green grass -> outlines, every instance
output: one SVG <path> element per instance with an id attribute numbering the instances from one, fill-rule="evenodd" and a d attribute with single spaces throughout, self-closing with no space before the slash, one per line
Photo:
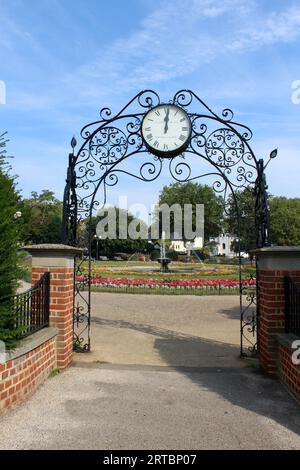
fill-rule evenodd
<path id="1" fill-rule="evenodd" d="M 200 279 L 204 279 L 211 280 L 218 279 L 239 280 L 239 273 L 231 274 L 222 274 L 218 273 L 213 275 L 204 275 L 200 273 L 192 273 L 187 275 L 173 274 L 161 275 L 154 273 L 144 274 L 146 273 L 132 273 L 128 274 L 118 273 L 98 272 L 95 274 L 92 273 L 92 277 L 96 277 L 119 278 L 145 279 L 155 279 L 163 281 L 164 280 L 179 280 Z M 249 273 L 243 271 L 243 278 L 248 277 Z M 87 276 L 87 271 L 85 273 Z"/>
<path id="2" fill-rule="evenodd" d="M 92 269 L 92 277 L 126 278 L 155 279 L 162 280 L 166 279 L 170 280 L 191 279 L 222 279 L 239 280 L 239 267 L 219 264 L 203 264 L 187 263 L 187 264 L 172 262 L 169 268 L 177 272 L 164 274 L 159 272 L 159 268 L 157 263 L 141 262 L 136 261 L 134 262 L 93 262 L 91 267 Z M 242 273 L 244 279 L 255 273 L 255 268 L 250 266 L 242 266 Z M 153 269 L 153 272 L 134 271 L 133 266 L 140 268 L 145 267 Z M 83 269 L 83 274 L 88 274 L 88 263 L 84 263 L 82 267 Z M 192 272 L 186 272 L 185 269 L 192 269 Z"/>
<path id="3" fill-rule="evenodd" d="M 179 263 L 173 262 L 170 266 L 171 269 L 177 270 L 177 272 L 165 274 L 158 272 L 137 272 L 132 270 L 133 267 L 150 267 L 155 270 L 159 268 L 157 262 L 132 261 L 126 262 L 104 262 L 98 261 L 92 263 L 92 276 L 98 276 L 112 278 L 132 278 L 166 280 L 173 280 L 206 279 L 208 280 L 221 279 L 239 280 L 239 267 L 235 265 L 213 264 Z M 131 293 L 131 294 L 164 295 L 196 295 L 200 296 L 207 295 L 239 295 L 239 289 L 219 289 L 218 287 L 214 289 L 174 289 L 158 288 L 152 289 L 148 288 L 128 287 L 114 287 L 98 286 L 92 285 L 92 292 Z M 31 262 L 25 259 L 22 263 L 23 280 L 31 282 Z M 255 268 L 250 266 L 242 266 L 242 277 L 245 279 L 255 272 Z M 83 274 L 88 275 L 88 262 L 84 262 L 82 266 Z M 184 272 L 188 268 L 192 269 L 192 272 Z"/>
<path id="4" fill-rule="evenodd" d="M 21 274 L 21 280 L 25 281 L 26 282 L 31 283 L 31 261 L 24 258 L 23 258 L 20 264 Z"/>
<path id="5" fill-rule="evenodd" d="M 92 262 L 92 277 L 121 278 L 137 279 L 155 279 L 163 281 L 185 280 L 196 279 L 206 279 L 208 280 L 221 279 L 239 280 L 239 266 L 231 266 L 219 264 L 200 264 L 190 263 L 184 264 L 175 262 L 171 263 L 170 268 L 178 272 L 164 274 L 159 272 L 157 263 L 133 261 L 131 262 Z M 170 288 L 162 288 L 158 287 L 154 288 L 128 286 L 124 287 L 114 287 L 91 285 L 92 292 L 99 292 L 156 295 L 195 295 L 199 296 L 210 295 L 239 295 L 239 288 L 227 289 L 217 287 L 213 289 L 192 289 L 186 288 L 182 289 Z M 242 266 L 242 277 L 246 278 L 255 273 L 255 268 L 250 266 Z M 142 272 L 136 272 L 133 267 L 149 267 L 158 270 L 156 271 Z M 85 274 L 88 274 L 88 264 L 84 262 L 83 269 Z M 193 270 L 190 272 L 186 272 L 187 267 Z"/>
<path id="6" fill-rule="evenodd" d="M 60 375 L 60 370 L 56 368 L 57 369 L 54 369 L 50 372 L 49 377 L 51 378 L 57 376 L 59 373 Z"/>

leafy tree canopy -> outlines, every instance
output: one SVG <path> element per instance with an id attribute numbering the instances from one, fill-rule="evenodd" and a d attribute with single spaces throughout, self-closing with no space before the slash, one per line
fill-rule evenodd
<path id="1" fill-rule="evenodd" d="M 179 204 L 183 210 L 184 204 L 192 204 L 192 229 L 196 230 L 196 204 L 204 204 L 204 237 L 207 241 L 211 237 L 217 236 L 221 231 L 223 223 L 223 202 L 221 197 L 217 195 L 211 187 L 197 183 L 189 182 L 185 183 L 175 182 L 168 186 L 164 186 L 159 196 L 159 205 L 166 204 L 170 206 L 174 204 Z M 174 233 L 174 218 L 172 212 L 170 218 L 171 224 L 170 231 Z M 181 232 L 184 233 L 183 227 Z"/>
<path id="2" fill-rule="evenodd" d="M 32 192 L 30 198 L 23 200 L 22 205 L 23 235 L 24 241 L 27 243 L 61 243 L 62 203 L 62 202 L 57 199 L 52 191 L 44 190 L 39 194 L 36 192 Z"/>
<path id="3" fill-rule="evenodd" d="M 138 233 L 144 228 L 144 233 L 147 233 L 147 225 L 141 220 L 123 209 L 115 207 L 114 209 L 116 217 L 116 239 L 111 239 L 109 238 L 98 240 L 99 253 L 98 254 L 103 256 L 112 257 L 118 253 L 126 253 L 131 254 L 137 252 L 142 253 L 148 251 L 151 247 L 149 244 L 147 239 L 143 239 L 140 237 L 137 239 L 131 239 L 129 231 L 130 224 L 133 223 Z M 92 219 L 86 221 L 86 240 L 89 229 L 91 230 L 92 242 L 91 253 L 94 258 L 96 255 L 96 244 L 97 246 L 96 228 L 97 224 L 107 216 L 107 212 L 104 211 L 100 216 L 90 218 Z M 127 216 L 127 239 L 120 238 L 120 226 L 119 222 L 122 218 L 123 215 L 123 221 Z M 109 218 L 114 215 L 111 211 Z"/>
<path id="4" fill-rule="evenodd" d="M 228 207 L 225 222 L 225 227 L 227 232 L 233 235 L 237 235 L 240 234 L 240 248 L 242 252 L 249 252 L 256 247 L 255 218 L 255 197 L 252 186 L 236 193 L 235 192 L 236 203 L 232 195 L 229 196 L 228 201 Z M 235 241 L 232 248 L 235 252 L 239 250 Z M 239 211 L 239 217 L 237 216 Z"/>
<path id="5" fill-rule="evenodd" d="M 286 245 L 295 246 L 300 245 L 300 198 L 294 198 L 278 197 L 272 196 L 269 201 L 270 211 L 270 237 L 273 244 L 278 245 Z"/>
<path id="6" fill-rule="evenodd" d="M 295 246 L 300 245 L 300 198 L 288 198 L 280 196 L 276 197 L 269 194 L 269 208 L 270 230 L 269 237 L 272 245 L 284 245 Z M 241 251 L 248 252 L 256 247 L 255 220 L 255 197 L 252 188 L 247 188 L 237 194 L 237 200 L 239 209 L 241 214 L 240 223 L 241 245 Z M 229 199 L 229 214 L 226 220 L 226 227 L 227 231 L 234 234 L 238 234 L 238 221 L 236 215 L 235 205 L 232 196 Z"/>
<path id="7" fill-rule="evenodd" d="M 19 256 L 18 252 L 20 239 L 19 234 L 19 221 L 15 216 L 20 209 L 20 196 L 16 188 L 15 177 L 10 174 L 10 167 L 6 160 L 6 145 L 8 141 L 5 133 L 0 136 L 0 235 L 0 331 L 0 340 L 5 341 L 8 346 L 13 346 L 19 331 L 15 329 L 15 313 L 12 307 L 10 296 L 14 295 L 17 287 L 18 280 L 20 275 L 19 268 Z"/>

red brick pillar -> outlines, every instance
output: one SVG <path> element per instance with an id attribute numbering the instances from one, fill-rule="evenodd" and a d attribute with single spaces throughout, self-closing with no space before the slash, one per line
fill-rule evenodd
<path id="1" fill-rule="evenodd" d="M 65 245 L 53 244 L 43 244 L 26 246 L 23 248 L 32 255 L 32 284 L 39 280 L 45 271 L 50 271 L 50 296 L 49 321 L 51 327 L 56 327 L 59 331 L 56 342 L 57 360 L 57 368 L 64 369 L 71 363 L 73 354 L 73 301 L 74 279 L 74 264 L 75 256 L 82 253 L 81 249 Z"/>
<path id="2" fill-rule="evenodd" d="M 300 247 L 269 247 L 260 249 L 255 252 L 257 259 L 259 290 L 258 302 L 259 312 L 258 339 L 259 337 L 259 356 L 260 364 L 265 373 L 269 375 L 276 375 L 276 361 L 278 354 L 278 343 L 276 335 L 284 332 L 285 324 L 285 306 L 284 283 L 284 277 L 288 275 L 293 278 L 296 282 L 300 282 Z"/>

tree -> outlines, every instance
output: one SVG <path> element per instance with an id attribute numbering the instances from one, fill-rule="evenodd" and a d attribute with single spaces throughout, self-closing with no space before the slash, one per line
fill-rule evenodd
<path id="1" fill-rule="evenodd" d="M 117 253 L 126 253 L 131 254 L 136 252 L 141 253 L 147 252 L 149 249 L 148 239 L 140 238 L 136 239 L 132 239 L 129 232 L 128 234 L 130 224 L 134 223 L 139 232 L 143 226 L 143 231 L 147 234 L 148 230 L 147 225 L 141 220 L 137 218 L 123 209 L 115 207 L 110 213 L 114 218 L 114 212 L 116 216 L 116 238 L 114 239 L 108 238 L 99 240 L 99 255 L 103 255 L 108 257 L 112 257 Z M 86 220 L 86 230 L 90 231 L 92 238 L 91 253 L 94 258 L 96 255 L 96 244 L 97 240 L 95 236 L 96 234 L 96 225 L 107 216 L 107 212 L 103 210 L 103 213 L 99 216 Z M 127 233 L 127 238 L 125 239 L 120 238 L 120 228 L 119 224 L 120 218 L 120 214 L 123 218 L 127 217 L 127 225 L 125 229 Z"/>
<path id="2" fill-rule="evenodd" d="M 57 199 L 52 191 L 47 190 L 43 190 L 39 195 L 36 191 L 31 193 L 31 198 L 24 199 L 22 204 L 23 234 L 24 241 L 27 243 L 61 243 L 62 206 L 62 202 Z"/>
<path id="3" fill-rule="evenodd" d="M 270 229 L 269 238 L 272 245 L 300 245 L 300 199 L 296 198 L 276 197 L 269 194 L 269 211 Z M 255 215 L 255 196 L 251 188 L 246 188 L 236 194 L 238 206 L 240 211 L 240 221 L 241 251 L 249 252 L 256 248 Z M 229 214 L 226 219 L 226 227 L 229 232 L 233 234 L 238 234 L 238 221 L 234 202 L 231 195 L 229 198 Z"/>
<path id="4" fill-rule="evenodd" d="M 20 273 L 18 266 L 19 257 L 18 250 L 20 238 L 18 228 L 18 222 L 15 217 L 16 213 L 20 210 L 20 197 L 16 187 L 15 177 L 10 174 L 11 169 L 6 160 L 6 145 L 8 141 L 5 137 L 5 134 L 0 135 L 0 231 L 1 235 L 0 240 L 0 340 L 5 341 L 8 348 L 13 346 L 20 331 L 15 328 L 15 314 L 10 297 L 15 294 Z"/>
<path id="5" fill-rule="evenodd" d="M 184 204 L 192 204 L 192 229 L 196 231 L 196 204 L 204 204 L 204 239 L 208 241 L 212 237 L 219 235 L 222 228 L 223 216 L 223 202 L 221 197 L 216 195 L 213 189 L 206 185 L 202 185 L 198 183 L 189 182 L 185 183 L 176 182 L 168 186 L 164 186 L 159 196 L 159 205 L 166 204 L 171 207 L 174 204 L 179 204 L 183 211 Z M 174 218 L 171 212 L 170 222 L 171 226 L 169 232 L 174 233 Z M 182 227 L 183 239 L 184 237 L 184 231 Z"/>
<path id="6" fill-rule="evenodd" d="M 300 245 L 300 199 L 296 198 L 276 197 L 272 196 L 269 201 L 270 209 L 270 237 L 272 244 L 279 245 L 286 245 L 295 246 Z"/>
<path id="7" fill-rule="evenodd" d="M 225 221 L 225 225 L 226 231 L 233 235 L 240 236 L 240 250 L 247 253 L 256 248 L 255 214 L 255 195 L 252 187 L 248 187 L 235 193 L 237 208 L 232 193 L 228 199 L 228 204 L 227 213 Z M 236 253 L 238 250 L 237 242 L 234 242 L 232 248 Z M 237 209 L 240 212 L 238 217 Z"/>

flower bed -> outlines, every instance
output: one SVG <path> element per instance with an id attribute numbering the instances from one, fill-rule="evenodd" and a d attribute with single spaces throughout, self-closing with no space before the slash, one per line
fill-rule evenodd
<path id="1" fill-rule="evenodd" d="M 166 279 L 161 280 L 157 279 L 119 278 L 99 277 L 91 277 L 91 285 L 96 286 L 110 288 L 129 288 L 164 289 L 207 289 L 211 290 L 230 289 L 235 289 L 239 288 L 239 280 L 217 279 L 192 279 L 186 280 L 182 279 L 178 280 Z M 243 287 L 255 287 L 255 280 L 251 279 L 248 279 L 243 281 Z M 88 277 L 84 276 L 76 277 L 76 282 L 88 282 Z"/>
<path id="2" fill-rule="evenodd" d="M 208 269 L 196 270 L 196 269 L 191 272 L 186 272 L 178 270 L 177 272 L 170 272 L 168 276 L 170 278 L 175 277 L 179 275 L 180 277 L 193 278 L 193 276 L 200 276 L 204 277 L 209 276 L 217 276 L 215 275 L 224 276 L 234 275 L 238 274 L 238 270 L 230 270 L 226 269 Z M 120 277 L 136 275 L 138 272 L 131 270 L 119 270 L 108 268 L 96 269 L 98 268 L 93 268 L 91 273 L 92 277 L 109 277 L 113 274 L 115 276 L 120 276 Z M 163 278 L 166 274 L 160 272 L 156 272 L 155 275 L 156 278 Z M 149 277 L 149 273 L 145 272 L 142 278 Z M 88 269 L 87 269 L 83 271 L 83 275 L 88 275 Z M 141 276 L 141 272 L 137 275 Z"/>

